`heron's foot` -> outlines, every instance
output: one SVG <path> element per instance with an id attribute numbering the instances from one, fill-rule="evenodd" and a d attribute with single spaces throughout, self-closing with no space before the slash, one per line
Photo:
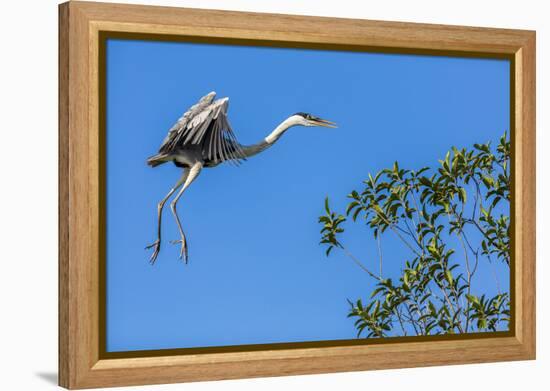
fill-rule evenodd
<path id="1" fill-rule="evenodd" d="M 180 255 L 180 259 L 184 260 L 184 261 L 187 265 L 188 261 L 188 248 L 186 239 L 184 235 L 179 240 L 175 240 L 171 241 L 172 244 L 176 244 L 180 243 L 181 244 Z"/>
<path id="2" fill-rule="evenodd" d="M 147 250 L 153 248 L 154 248 L 154 251 L 152 255 L 149 260 L 151 264 L 154 264 L 156 260 L 160 250 L 161 241 L 158 239 L 153 243 L 144 248 Z"/>

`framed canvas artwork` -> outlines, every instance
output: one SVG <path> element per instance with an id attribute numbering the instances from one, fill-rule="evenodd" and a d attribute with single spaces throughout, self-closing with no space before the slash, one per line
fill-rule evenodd
<path id="1" fill-rule="evenodd" d="M 530 31 L 476 28 L 80 2 L 60 4 L 60 385 L 69 388 L 114 386 L 527 359 L 535 358 L 535 33 Z"/>

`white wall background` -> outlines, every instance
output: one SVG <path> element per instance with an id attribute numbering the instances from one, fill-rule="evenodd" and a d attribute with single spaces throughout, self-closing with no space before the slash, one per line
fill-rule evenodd
<path id="1" fill-rule="evenodd" d="M 53 0 L 2 1 L 0 16 L 1 59 L 0 64 L 0 306 L 0 390 L 38 390 L 55 388 L 57 368 L 57 1 Z M 464 0 L 457 2 L 418 0 L 382 1 L 322 0 L 158 0 L 140 1 L 136 3 L 265 12 L 497 27 L 531 29 L 537 30 L 537 91 L 538 241 L 537 246 L 538 268 L 538 361 L 520 362 L 306 376 L 171 385 L 144 388 L 159 390 L 221 390 L 338 389 L 376 390 L 381 389 L 435 390 L 494 389 L 502 390 L 541 389 L 546 386 L 536 385 L 550 379 L 550 349 L 547 332 L 550 319 L 548 302 L 550 278 L 547 262 L 550 254 L 548 241 L 550 215 L 548 175 L 550 168 L 550 157 L 545 153 L 550 146 L 550 138 L 547 132 L 549 99 L 548 70 L 549 15 L 543 1 L 496 1 Z"/>

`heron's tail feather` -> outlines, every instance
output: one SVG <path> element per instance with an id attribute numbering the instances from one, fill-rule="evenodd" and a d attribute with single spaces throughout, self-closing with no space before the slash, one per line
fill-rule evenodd
<path id="1" fill-rule="evenodd" d="M 152 156 L 147 159 L 147 164 L 152 167 L 155 167 L 164 163 L 170 160 L 168 155 L 164 154 L 159 154 Z"/>

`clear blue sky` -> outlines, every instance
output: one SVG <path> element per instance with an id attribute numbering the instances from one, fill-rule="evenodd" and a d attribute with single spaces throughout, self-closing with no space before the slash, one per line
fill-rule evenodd
<path id="1" fill-rule="evenodd" d="M 175 43 L 108 40 L 107 49 L 107 351 L 116 351 L 344 339 L 355 338 L 354 322 L 347 318 L 347 299 L 367 298 L 373 281 L 349 260 L 336 253 L 327 259 L 320 241 L 318 216 L 323 213 L 323 198 L 330 196 L 335 207 L 344 209 L 348 192 L 358 187 L 367 174 L 389 166 L 397 159 L 402 167 L 434 166 L 451 146 L 461 147 L 497 139 L 509 126 L 509 62 L 502 60 L 474 59 Z M 147 262 L 151 253 L 143 248 L 155 240 L 156 206 L 180 176 L 180 170 L 170 163 L 151 170 L 145 163 L 147 157 L 154 154 L 169 128 L 190 105 L 211 90 L 230 98 L 229 119 L 241 143 L 256 143 L 289 115 L 302 110 L 337 122 L 340 128 L 292 128 L 273 148 L 245 162 L 240 168 L 224 165 L 204 170 L 180 200 L 178 210 L 188 237 L 190 262 L 186 266 L 178 258 L 179 248 L 168 242 L 179 237 L 169 208 L 165 208 L 162 249 L 154 267 Z M 376 246 L 367 230 L 353 230 L 347 238 L 351 249 L 367 263 L 375 262 Z M 387 273 L 398 273 L 406 250 L 398 241 L 383 237 Z M 508 284 L 504 269 L 499 271 L 504 288 Z"/>

